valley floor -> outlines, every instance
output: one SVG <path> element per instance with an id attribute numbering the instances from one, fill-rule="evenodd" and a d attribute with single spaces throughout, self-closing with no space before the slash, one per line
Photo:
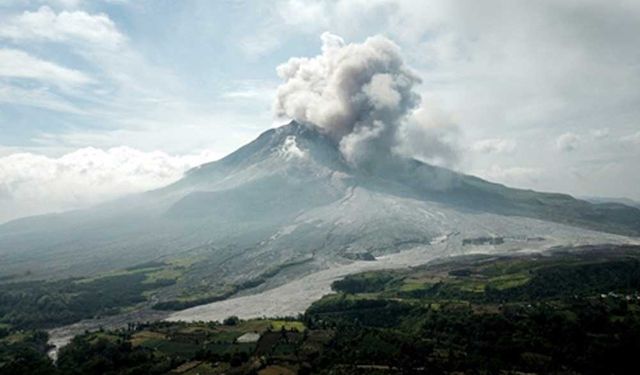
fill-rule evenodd
<path id="1" fill-rule="evenodd" d="M 262 292 L 202 305 L 172 313 L 157 311 L 147 308 L 133 312 L 83 321 L 49 330 L 50 344 L 54 346 L 50 354 L 55 358 L 59 348 L 69 343 L 73 337 L 87 331 L 94 331 L 100 328 L 113 329 L 124 327 L 130 322 L 143 321 L 153 321 L 165 319 L 169 321 L 221 321 L 230 316 L 237 316 L 244 319 L 285 316 L 296 316 L 304 312 L 313 302 L 330 293 L 333 282 L 350 274 L 371 270 L 400 268 L 421 265 L 451 252 L 444 238 L 431 245 L 423 246 L 378 258 L 374 261 L 356 261 L 345 264 L 337 264 L 328 269 L 313 273 L 302 278 Z"/>
<path id="2" fill-rule="evenodd" d="M 84 320 L 70 325 L 65 325 L 49 330 L 50 342 L 53 346 L 50 354 L 54 359 L 59 348 L 67 344 L 73 337 L 86 331 L 94 331 L 100 329 L 115 329 L 126 327 L 128 323 L 163 320 L 174 321 L 221 321 L 230 316 L 237 316 L 243 319 L 249 319 L 267 317 L 291 317 L 303 313 L 313 302 L 330 293 L 332 283 L 348 275 L 366 271 L 412 267 L 428 263 L 437 259 L 464 254 L 483 253 L 510 254 L 539 252 L 555 246 L 565 246 L 572 243 L 583 244 L 593 243 L 594 239 L 577 237 L 569 241 L 565 232 L 559 239 L 553 237 L 537 240 L 508 238 L 504 243 L 497 244 L 483 243 L 488 239 L 480 238 L 474 240 L 481 243 L 464 245 L 455 232 L 446 236 L 434 239 L 430 245 L 421 245 L 395 253 L 378 257 L 373 261 L 360 260 L 338 263 L 326 264 L 325 269 L 288 281 L 281 281 L 273 287 L 263 290 L 257 287 L 255 291 L 250 288 L 243 293 L 216 301 L 173 312 L 153 310 L 153 301 L 142 304 L 125 313 L 105 316 L 95 319 Z M 144 266 L 139 269 L 145 272 L 148 268 L 151 275 L 166 273 L 164 269 L 159 269 Z M 634 240 L 611 236 L 610 240 L 633 243 Z"/>
<path id="3" fill-rule="evenodd" d="M 238 297 L 203 305 L 172 313 L 166 320 L 173 321 L 220 321 L 229 316 L 233 315 L 245 319 L 265 317 L 296 316 L 302 313 L 315 301 L 327 294 L 331 293 L 331 286 L 333 282 L 348 275 L 365 271 L 401 268 L 422 265 L 434 259 L 444 256 L 449 252 L 445 241 L 431 245 L 421 246 L 393 254 L 376 258 L 375 261 L 356 261 L 346 264 L 337 264 L 324 270 L 316 272 L 272 289 L 256 294 Z"/>

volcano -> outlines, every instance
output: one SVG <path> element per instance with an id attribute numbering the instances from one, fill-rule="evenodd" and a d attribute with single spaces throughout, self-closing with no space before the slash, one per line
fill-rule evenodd
<path id="1" fill-rule="evenodd" d="M 439 241 L 447 243 L 447 254 L 461 254 L 476 251 L 510 251 L 570 244 L 624 242 L 640 233 L 640 209 L 612 203 L 594 204 L 566 195 L 515 189 L 412 159 L 390 156 L 366 167 L 355 168 L 345 161 L 335 140 L 314 125 L 293 121 L 287 125 L 266 131 L 253 141 L 224 158 L 188 171 L 182 179 L 161 189 L 130 196 L 85 210 L 20 219 L 0 226 L 0 273 L 5 274 L 29 271 L 37 277 L 53 277 L 89 275 L 152 261 L 171 259 L 192 259 L 189 276 L 180 282 L 208 284 L 246 281 L 280 267 L 290 267 L 290 277 L 329 267 L 337 262 L 370 259 Z"/>

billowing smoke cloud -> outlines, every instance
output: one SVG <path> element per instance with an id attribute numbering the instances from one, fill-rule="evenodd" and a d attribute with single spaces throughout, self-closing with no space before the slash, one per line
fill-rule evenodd
<path id="1" fill-rule="evenodd" d="M 439 135 L 430 122 L 411 115 L 420 103 L 420 97 L 415 91 L 415 86 L 421 82 L 419 77 L 404 63 L 398 46 L 383 36 L 370 37 L 363 43 L 346 44 L 342 38 L 325 32 L 322 36 L 322 54 L 312 58 L 293 58 L 278 68 L 278 74 L 285 82 L 278 88 L 275 106 L 275 115 L 313 123 L 324 128 L 339 141 L 342 153 L 349 162 L 361 166 L 376 162 L 393 154 L 408 152 L 433 156 L 441 151 L 446 159 L 455 158 L 454 147 L 435 141 Z M 410 144 L 403 144 L 403 140 L 411 140 Z M 431 148 L 428 150 L 420 150 L 421 146 Z"/>
<path id="2" fill-rule="evenodd" d="M 450 115 L 432 105 L 421 107 L 412 113 L 403 125 L 398 129 L 397 144 L 393 151 L 403 156 L 412 157 L 433 164 L 450 167 L 455 166 L 460 160 L 460 152 L 458 142 L 460 131 Z"/>

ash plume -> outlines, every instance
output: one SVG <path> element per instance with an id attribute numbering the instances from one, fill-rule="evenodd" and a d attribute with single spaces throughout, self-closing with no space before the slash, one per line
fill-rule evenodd
<path id="1" fill-rule="evenodd" d="M 390 40 L 382 36 L 369 37 L 362 43 L 347 43 L 338 36 L 325 32 L 322 36 L 322 54 L 311 58 L 292 58 L 277 68 L 278 75 L 285 81 L 278 87 L 274 109 L 275 115 L 315 124 L 323 128 L 339 142 L 341 151 L 348 162 L 360 167 L 374 165 L 392 156 L 400 154 L 407 156 L 429 156 L 436 160 L 457 160 L 457 155 L 451 142 L 442 142 L 440 136 L 448 132 L 440 130 L 442 126 L 433 126 L 434 120 L 414 115 L 420 104 L 420 97 L 414 88 L 422 81 L 404 62 L 398 46 Z"/>

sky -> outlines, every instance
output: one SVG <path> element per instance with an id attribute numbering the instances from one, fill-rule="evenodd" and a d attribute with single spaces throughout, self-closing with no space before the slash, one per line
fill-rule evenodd
<path id="1" fill-rule="evenodd" d="M 39 213 L 81 208 L 125 194 L 160 187 L 178 179 L 189 168 L 222 157 L 285 119 L 274 116 L 274 101 L 283 82 L 276 69 L 294 57 L 313 58 L 321 54 L 323 32 L 340 37 L 347 43 L 362 43 L 370 37 L 384 36 L 397 45 L 405 63 L 421 81 L 414 89 L 420 96 L 419 115 L 428 122 L 447 123 L 442 131 L 456 154 L 429 161 L 515 187 L 579 195 L 640 199 L 640 1 L 547 0 L 529 1 L 467 0 L 278 0 L 268 1 L 228 0 L 0 0 L 0 222 Z M 434 147 L 428 141 L 411 147 Z"/>

